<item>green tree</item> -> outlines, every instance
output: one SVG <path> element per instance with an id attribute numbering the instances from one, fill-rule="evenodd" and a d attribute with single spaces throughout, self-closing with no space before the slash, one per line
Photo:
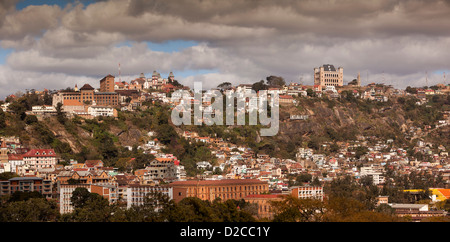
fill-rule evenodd
<path id="1" fill-rule="evenodd" d="M 28 198 L 30 199 L 19 201 L 9 202 L 0 206 L 0 222 L 52 222 L 57 221 L 59 216 L 59 212 L 55 201 L 49 201 L 44 198 Z"/>
<path id="2" fill-rule="evenodd" d="M 71 202 L 74 207 L 74 211 L 70 214 L 63 215 L 63 221 L 84 222 L 108 222 L 112 216 L 114 210 L 114 206 L 109 206 L 109 201 L 102 196 L 96 193 L 91 193 L 85 187 L 80 187 L 75 189 L 73 193 L 72 192 Z"/>
<path id="3" fill-rule="evenodd" d="M 260 81 L 252 84 L 252 91 L 253 89 L 256 93 L 261 90 L 267 90 L 268 86 L 265 84 L 263 80 Z"/>
<path id="4" fill-rule="evenodd" d="M 71 201 L 72 206 L 76 209 L 79 208 L 81 208 L 86 205 L 87 202 L 91 194 L 86 188 L 82 187 L 77 187 L 72 193 L 72 195 L 70 199 Z"/>
<path id="5" fill-rule="evenodd" d="M 0 108 L 0 129 L 2 129 L 6 128 L 6 114 L 2 111 L 4 110 Z"/>
<path id="6" fill-rule="evenodd" d="M 308 173 L 303 173 L 299 175 L 296 178 L 296 182 L 300 185 L 305 184 L 303 183 L 308 183 L 312 181 L 312 175 Z"/>
<path id="7" fill-rule="evenodd" d="M 25 121 L 25 123 L 29 125 L 35 123 L 39 122 L 38 121 L 37 117 L 34 115 L 27 115 L 24 121 Z"/>
<path id="8" fill-rule="evenodd" d="M 321 200 L 315 199 L 300 199 L 293 196 L 286 196 L 283 200 L 279 201 L 272 201 L 271 205 L 274 212 L 274 222 L 321 222 L 326 211 L 325 208 L 325 204 Z"/>
<path id="9" fill-rule="evenodd" d="M 313 91 L 311 88 L 309 88 L 305 91 L 307 92 L 307 96 L 310 97 L 314 97 L 315 95 L 314 89 Z"/>
<path id="10" fill-rule="evenodd" d="M 63 106 L 63 104 L 59 102 L 58 104 L 57 102 L 56 109 L 56 116 L 58 121 L 62 124 L 64 124 L 66 121 L 67 120 L 62 108 Z"/>
<path id="11" fill-rule="evenodd" d="M 224 82 L 220 84 L 218 86 L 216 86 L 222 90 L 226 90 L 232 87 L 232 84 L 229 82 Z"/>
<path id="12" fill-rule="evenodd" d="M 268 87 L 269 86 L 274 86 L 281 87 L 285 85 L 286 84 L 284 78 L 279 76 L 275 76 L 271 75 L 273 76 L 266 77 Z"/>

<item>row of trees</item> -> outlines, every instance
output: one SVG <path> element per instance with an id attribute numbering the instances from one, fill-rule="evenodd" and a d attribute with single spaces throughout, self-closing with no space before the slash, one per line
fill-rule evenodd
<path id="1" fill-rule="evenodd" d="M 160 193 L 152 194 L 146 197 L 142 206 L 136 206 L 126 209 L 122 203 L 109 204 L 107 200 L 98 194 L 89 192 L 84 188 L 78 188 L 73 192 L 71 200 L 74 207 L 74 212 L 67 214 L 60 215 L 55 201 L 44 199 L 40 193 L 34 192 L 17 192 L 8 197 L 3 195 L 0 202 L 0 222 L 23 221 L 31 222 L 54 221 L 77 222 L 248 222 L 263 221 L 286 222 L 348 222 L 352 221 L 367 222 L 384 222 L 407 221 L 396 216 L 392 208 L 386 205 L 377 206 L 377 196 L 388 196 L 391 203 L 430 203 L 428 188 L 438 185 L 443 181 L 438 177 L 431 177 L 427 174 L 413 173 L 409 175 L 398 175 L 389 170 L 385 174 L 387 180 L 386 184 L 381 188 L 373 184 L 370 177 L 363 177 L 358 180 L 349 176 L 342 177 L 324 184 L 305 173 L 292 177 L 292 185 L 300 185 L 309 184 L 319 186 L 324 185 L 324 193 L 328 195 L 324 201 L 307 199 L 300 199 L 289 196 L 284 197 L 281 201 L 270 202 L 274 213 L 273 219 L 256 220 L 257 208 L 255 204 L 248 203 L 243 200 L 232 200 L 222 201 L 218 199 L 212 202 L 192 197 L 186 198 L 177 203 Z M 450 201 L 447 200 L 436 204 L 430 208 L 443 209 L 450 212 Z M 413 194 L 403 191 L 412 188 L 424 189 L 422 193 Z"/>
<path id="2" fill-rule="evenodd" d="M 406 222 L 411 220 L 396 216 L 393 209 L 387 205 L 383 205 L 370 209 L 362 202 L 352 197 L 340 196 L 333 196 L 323 201 L 315 199 L 299 199 L 292 196 L 286 196 L 282 200 L 270 202 L 274 216 L 270 219 L 266 218 L 258 220 L 255 216 L 258 209 L 255 204 L 248 203 L 243 200 L 228 200 L 223 202 L 219 199 L 211 202 L 192 197 L 186 198 L 177 203 L 160 193 L 153 194 L 147 197 L 142 206 L 133 206 L 127 209 L 118 204 L 110 205 L 106 199 L 95 193 L 90 193 L 84 188 L 77 188 L 73 193 L 71 200 L 74 207 L 74 212 L 60 215 L 55 201 L 45 199 L 38 193 L 20 193 L 14 194 L 8 199 L 3 198 L 0 205 L 0 222 L 256 222 L 260 221 L 271 222 Z M 448 221 L 448 218 L 440 217 L 426 220 L 424 221 Z M 446 201 L 442 206 L 443 209 L 450 210 L 450 202 Z"/>
<path id="3" fill-rule="evenodd" d="M 128 209 L 120 204 L 109 204 L 108 200 L 95 193 L 90 193 L 86 188 L 77 188 L 73 193 L 71 199 L 74 209 L 72 213 L 64 214 L 60 214 L 55 201 L 45 199 L 38 192 L 28 193 L 19 192 L 14 194 L 8 198 L 3 196 L 0 205 L 0 222 L 254 222 L 257 220 L 252 216 L 256 211 L 254 206 L 242 200 L 228 200 L 224 202 L 218 199 L 212 202 L 202 200 L 192 197 L 186 198 L 181 201 L 176 203 L 163 194 L 157 193 L 147 196 L 142 206 L 134 206 Z"/>

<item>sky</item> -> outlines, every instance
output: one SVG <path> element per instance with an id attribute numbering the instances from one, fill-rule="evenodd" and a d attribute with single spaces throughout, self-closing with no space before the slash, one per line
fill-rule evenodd
<path id="1" fill-rule="evenodd" d="M 313 68 L 328 64 L 344 68 L 344 84 L 354 80 L 360 72 L 362 85 L 374 82 L 388 84 L 400 88 L 448 83 L 450 68 L 450 0 L 291 0 L 101 0 L 0 0 L 0 99 L 18 91 L 50 89 L 55 90 L 88 83 L 95 87 L 99 87 L 99 80 L 109 74 L 116 76 L 116 81 L 131 81 L 143 73 L 149 78 L 155 69 L 165 78 L 171 71 L 180 83 L 192 87 L 194 82 L 203 82 L 203 88 L 213 88 L 224 81 L 236 84 L 257 82 L 271 75 L 282 76 L 287 83 L 294 82 L 313 85 Z"/>

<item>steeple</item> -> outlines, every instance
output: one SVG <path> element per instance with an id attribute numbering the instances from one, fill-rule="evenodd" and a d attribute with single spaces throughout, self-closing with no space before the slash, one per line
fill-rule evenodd
<path id="1" fill-rule="evenodd" d="M 8 149 L 6 143 L 5 139 L 4 141 L 3 139 L 2 142 L 0 149 L 0 163 L 7 163 L 8 161 Z"/>
<path id="2" fill-rule="evenodd" d="M 358 71 L 357 82 L 357 86 L 360 87 L 361 85 L 360 74 Z"/>

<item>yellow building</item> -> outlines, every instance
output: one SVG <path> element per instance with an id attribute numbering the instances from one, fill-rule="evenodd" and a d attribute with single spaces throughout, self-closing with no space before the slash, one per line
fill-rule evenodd
<path id="1" fill-rule="evenodd" d="M 450 198 L 450 189 L 434 188 L 429 188 L 430 191 L 432 195 L 432 198 L 433 202 L 442 201 L 444 201 Z M 408 190 L 402 190 L 405 192 L 416 193 L 423 192 L 423 190 L 421 189 L 410 189 Z"/>

